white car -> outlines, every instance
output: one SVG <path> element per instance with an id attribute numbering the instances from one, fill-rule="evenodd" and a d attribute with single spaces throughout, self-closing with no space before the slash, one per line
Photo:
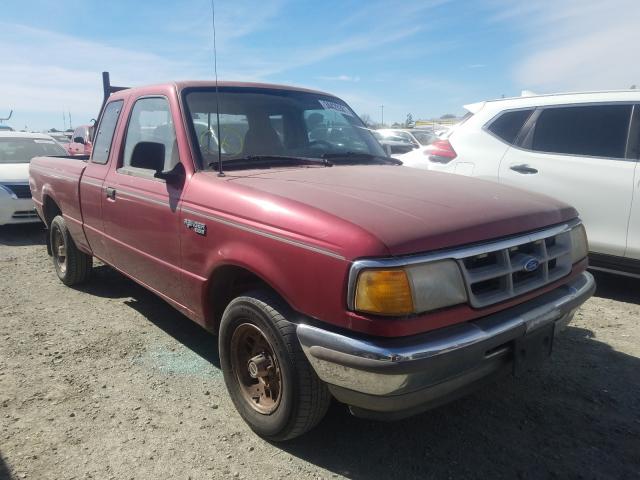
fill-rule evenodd
<path id="1" fill-rule="evenodd" d="M 469 115 L 443 139 L 438 140 L 429 147 L 429 169 L 484 178 L 552 196 L 576 207 L 587 229 L 590 246 L 590 264 L 595 268 L 640 277 L 640 169 L 638 162 L 640 155 L 640 90 L 544 95 L 486 101 L 465 106 Z"/>
<path id="2" fill-rule="evenodd" d="M 18 132 L 0 131 L 0 225 L 36 222 L 40 221 L 36 213 L 32 199 L 28 180 L 29 176 L 28 167 L 32 157 L 44 155 L 67 155 L 67 152 L 48 135 Z"/>
<path id="3" fill-rule="evenodd" d="M 392 146 L 392 151 L 397 150 L 398 153 L 392 153 L 392 157 L 396 158 L 402 161 L 404 166 L 428 169 L 428 163 L 426 148 L 430 143 L 437 139 L 436 135 L 430 131 L 417 129 L 379 129 L 374 131 L 379 135 L 380 141 L 384 144 L 388 144 Z M 406 144 L 406 148 L 401 147 Z"/>

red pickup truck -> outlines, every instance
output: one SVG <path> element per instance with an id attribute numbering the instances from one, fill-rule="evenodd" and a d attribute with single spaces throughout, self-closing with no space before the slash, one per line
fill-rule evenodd
<path id="1" fill-rule="evenodd" d="M 105 98 L 90 158 L 34 158 L 30 167 L 30 185 L 38 212 L 49 230 L 48 247 L 59 279 L 69 286 L 89 279 L 94 256 L 149 289 L 196 322 L 218 335 L 220 360 L 228 391 L 237 409 L 254 431 L 274 441 L 301 435 L 320 421 L 333 397 L 349 406 L 354 416 L 393 418 L 410 415 L 452 399 L 505 371 L 523 372 L 551 352 L 553 339 L 595 289 L 593 277 L 587 271 L 587 239 L 576 210 L 550 198 L 475 179 L 411 169 L 390 158 L 345 102 L 326 93 L 274 85 L 238 83 L 181 82 L 120 90 Z"/>
<path id="2" fill-rule="evenodd" d="M 66 147 L 70 155 L 91 155 L 93 132 L 94 127 L 90 125 L 81 125 L 74 130 L 70 141 Z"/>

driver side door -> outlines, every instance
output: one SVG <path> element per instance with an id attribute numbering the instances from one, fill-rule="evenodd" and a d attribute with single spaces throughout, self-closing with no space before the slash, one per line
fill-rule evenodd
<path id="1" fill-rule="evenodd" d="M 131 163 L 135 147 L 142 142 L 153 142 L 164 146 L 164 170 L 170 170 L 180 162 L 172 113 L 167 99 L 162 96 L 150 96 L 137 99 L 130 111 L 123 146 L 120 152 L 117 164 L 112 167 L 104 182 L 103 215 L 105 232 L 108 239 L 109 256 L 112 265 L 154 291 L 175 301 L 180 298 L 181 285 L 179 233 L 180 220 L 179 207 L 183 191 L 183 184 L 177 184 L 154 177 L 155 170 L 137 167 Z"/>

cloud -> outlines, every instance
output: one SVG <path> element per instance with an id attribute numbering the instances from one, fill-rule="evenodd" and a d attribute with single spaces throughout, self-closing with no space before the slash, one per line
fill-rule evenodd
<path id="1" fill-rule="evenodd" d="M 254 49 L 238 46 L 223 53 L 225 60 L 225 66 L 219 69 L 222 78 L 245 78 L 248 74 L 254 79 L 263 79 L 295 69 L 319 63 L 333 58 L 370 50 L 386 45 L 391 44 L 415 35 L 424 28 L 420 25 L 393 31 L 386 26 L 379 30 L 369 31 L 365 33 L 351 33 L 334 35 L 335 40 L 331 42 L 319 42 L 311 46 L 290 48 L 273 51 Z"/>
<path id="2" fill-rule="evenodd" d="M 359 82 L 361 77 L 357 76 L 342 75 L 339 75 L 335 76 L 322 76 L 316 77 L 321 80 L 332 81 L 353 82 Z"/>
<path id="3" fill-rule="evenodd" d="M 497 4 L 500 10 L 494 17 L 494 21 L 507 21 L 518 26 L 525 35 L 526 41 L 518 47 L 523 57 L 515 66 L 513 74 L 519 87 L 543 90 L 591 90 L 628 88 L 632 84 L 640 84 L 640 63 L 636 61 L 640 53 L 638 26 L 640 22 L 640 2 L 636 0 L 610 0 L 606 2 L 599 0 L 538 0 L 512 6 L 510 2 Z"/>
<path id="4" fill-rule="evenodd" d="M 17 112 L 25 111 L 45 113 L 71 111 L 75 117 L 92 117 L 96 115 L 101 99 L 101 82 L 100 71 L 111 70 L 113 82 L 119 85 L 136 85 L 174 79 L 178 73 L 193 71 L 188 65 L 145 52 L 118 48 L 40 29 L 0 23 L 0 44 L 12 47 L 0 49 L 0 63 L 2 70 L 0 77 L 0 91 L 7 108 L 11 108 Z"/>
<path id="5" fill-rule="evenodd" d="M 14 109 L 16 122 L 28 123 L 30 128 L 44 128 L 59 120 L 63 111 L 70 111 L 76 122 L 84 122 L 95 116 L 101 100 L 101 71 L 109 70 L 114 84 L 132 86 L 188 78 L 213 78 L 213 62 L 210 0 L 186 0 L 157 7 L 142 3 L 133 10 L 129 22 L 119 25 L 112 36 L 100 38 L 99 34 L 89 36 L 80 29 L 66 35 L 48 29 L 0 21 L 0 94 L 0 111 Z M 344 0 L 341 17 L 332 22 L 293 26 L 289 11 L 300 7 L 287 0 L 260 2 L 253 0 L 234 0 L 234 2 L 216 2 L 216 18 L 219 79 L 224 80 L 267 81 L 282 82 L 289 77 L 307 84 L 314 79 L 339 85 L 348 85 L 371 80 L 362 70 L 340 74 L 331 65 L 353 58 L 381 61 L 380 57 L 392 47 L 430 29 L 429 23 L 424 21 L 424 13 L 449 1 L 439 0 L 394 5 L 391 12 L 387 1 L 373 0 L 364 9 L 358 0 Z M 404 53 L 400 49 L 392 55 L 396 61 Z"/>

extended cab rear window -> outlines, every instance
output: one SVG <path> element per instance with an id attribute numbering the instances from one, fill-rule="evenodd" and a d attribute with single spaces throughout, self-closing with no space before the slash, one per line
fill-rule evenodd
<path id="1" fill-rule="evenodd" d="M 93 147 L 92 162 L 100 164 L 107 164 L 113 137 L 119 116 L 122 109 L 123 101 L 119 100 L 107 104 L 102 117 L 96 137 L 95 143 Z"/>
<path id="2" fill-rule="evenodd" d="M 520 131 L 530 116 L 534 109 L 526 109 L 524 110 L 519 110 L 503 112 L 490 123 L 488 127 L 488 130 L 510 145 L 514 144 Z"/>

